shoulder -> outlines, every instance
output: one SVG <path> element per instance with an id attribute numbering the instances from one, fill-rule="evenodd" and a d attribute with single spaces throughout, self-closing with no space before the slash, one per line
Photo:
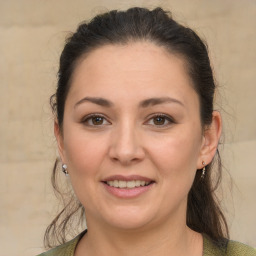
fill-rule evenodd
<path id="1" fill-rule="evenodd" d="M 229 241 L 227 248 L 227 255 L 238 256 L 256 256 L 256 250 L 253 248 L 249 246 L 239 242 L 233 241 Z"/>
<path id="2" fill-rule="evenodd" d="M 76 240 L 73 240 L 71 241 L 59 246 L 37 256 L 73 256 L 75 247 L 77 243 Z"/>
<path id="3" fill-rule="evenodd" d="M 256 256 L 256 250 L 253 248 L 249 246 L 242 243 L 230 240 L 224 239 L 221 242 L 217 243 L 212 240 L 207 235 L 203 234 L 204 246 L 204 251 L 203 255 L 206 256 Z"/>
<path id="4" fill-rule="evenodd" d="M 37 256 L 74 256 L 74 252 L 77 245 L 79 241 L 86 232 L 86 231 L 80 234 L 72 240 L 68 242 L 50 250 L 39 255 Z"/>

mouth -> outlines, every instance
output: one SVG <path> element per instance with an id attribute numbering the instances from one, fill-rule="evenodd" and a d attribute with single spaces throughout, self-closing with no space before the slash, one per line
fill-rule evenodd
<path id="1" fill-rule="evenodd" d="M 111 187 L 126 189 L 133 189 L 135 188 L 148 186 L 153 183 L 154 183 L 154 181 L 136 180 L 127 181 L 123 180 L 112 180 L 108 181 L 105 181 L 104 183 Z"/>
<path id="2" fill-rule="evenodd" d="M 117 197 L 122 198 L 127 198 L 127 199 L 131 198 L 135 198 L 153 189 L 154 185 L 156 182 L 153 180 L 146 177 L 138 176 L 139 175 L 124 176 L 120 175 L 116 175 L 107 178 L 104 180 L 102 182 L 107 191 L 111 194 Z"/>

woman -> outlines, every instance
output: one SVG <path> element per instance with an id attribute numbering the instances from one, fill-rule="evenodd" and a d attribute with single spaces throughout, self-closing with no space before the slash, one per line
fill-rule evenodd
<path id="1" fill-rule="evenodd" d="M 206 46 L 194 31 L 175 22 L 169 13 L 157 8 L 151 11 L 143 8 L 132 8 L 126 11 L 113 11 L 95 17 L 91 22 L 80 25 L 78 29 L 67 41 L 61 56 L 57 92 L 52 98 L 52 106 L 56 116 L 54 128 L 62 164 L 62 170 L 69 178 L 78 201 L 72 198 L 69 203 L 48 228 L 45 238 L 49 248 L 54 238 L 64 244 L 42 255 L 165 255 L 256 255 L 253 249 L 245 245 L 228 240 L 228 229 L 225 218 L 214 195 L 215 185 L 219 183 L 221 167 L 218 148 L 222 125 L 220 113 L 212 109 L 215 86 Z M 70 242 L 64 243 L 68 225 L 72 218 L 79 211 L 86 216 L 87 229 Z M 57 166 L 56 162 L 53 175 L 54 186 Z"/>

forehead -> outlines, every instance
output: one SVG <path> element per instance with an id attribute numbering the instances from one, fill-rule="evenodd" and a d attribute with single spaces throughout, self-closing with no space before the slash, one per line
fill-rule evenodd
<path id="1" fill-rule="evenodd" d="M 96 96 L 91 94 L 95 94 L 102 97 L 108 95 L 113 96 L 114 92 L 123 92 L 123 97 L 127 99 L 130 94 L 132 97 L 140 95 L 145 97 L 160 96 L 170 93 L 174 96 L 184 98 L 186 94 L 195 94 L 192 83 L 186 69 L 185 63 L 182 57 L 170 53 L 164 47 L 158 46 L 150 42 L 137 42 L 124 45 L 106 45 L 92 51 L 85 57 L 80 59 L 74 71 L 71 83 L 70 95 L 88 94 L 90 96 Z"/>

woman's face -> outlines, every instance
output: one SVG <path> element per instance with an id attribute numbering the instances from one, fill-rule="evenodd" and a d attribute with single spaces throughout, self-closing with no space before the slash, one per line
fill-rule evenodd
<path id="1" fill-rule="evenodd" d="M 85 208 L 88 226 L 92 223 L 102 224 L 115 227 L 129 229 L 139 228 L 173 221 L 184 222 L 186 211 L 187 196 L 193 182 L 196 170 L 203 167 L 201 151 L 204 140 L 201 127 L 199 111 L 199 100 L 185 69 L 184 61 L 179 57 L 171 54 L 162 48 L 148 42 L 137 42 L 123 46 L 117 45 L 108 45 L 95 50 L 79 62 L 74 72 L 71 83 L 71 87 L 66 100 L 63 124 L 63 133 L 59 132 L 58 124 L 54 125 L 62 160 L 67 166 L 73 188 L 79 200 Z"/>

